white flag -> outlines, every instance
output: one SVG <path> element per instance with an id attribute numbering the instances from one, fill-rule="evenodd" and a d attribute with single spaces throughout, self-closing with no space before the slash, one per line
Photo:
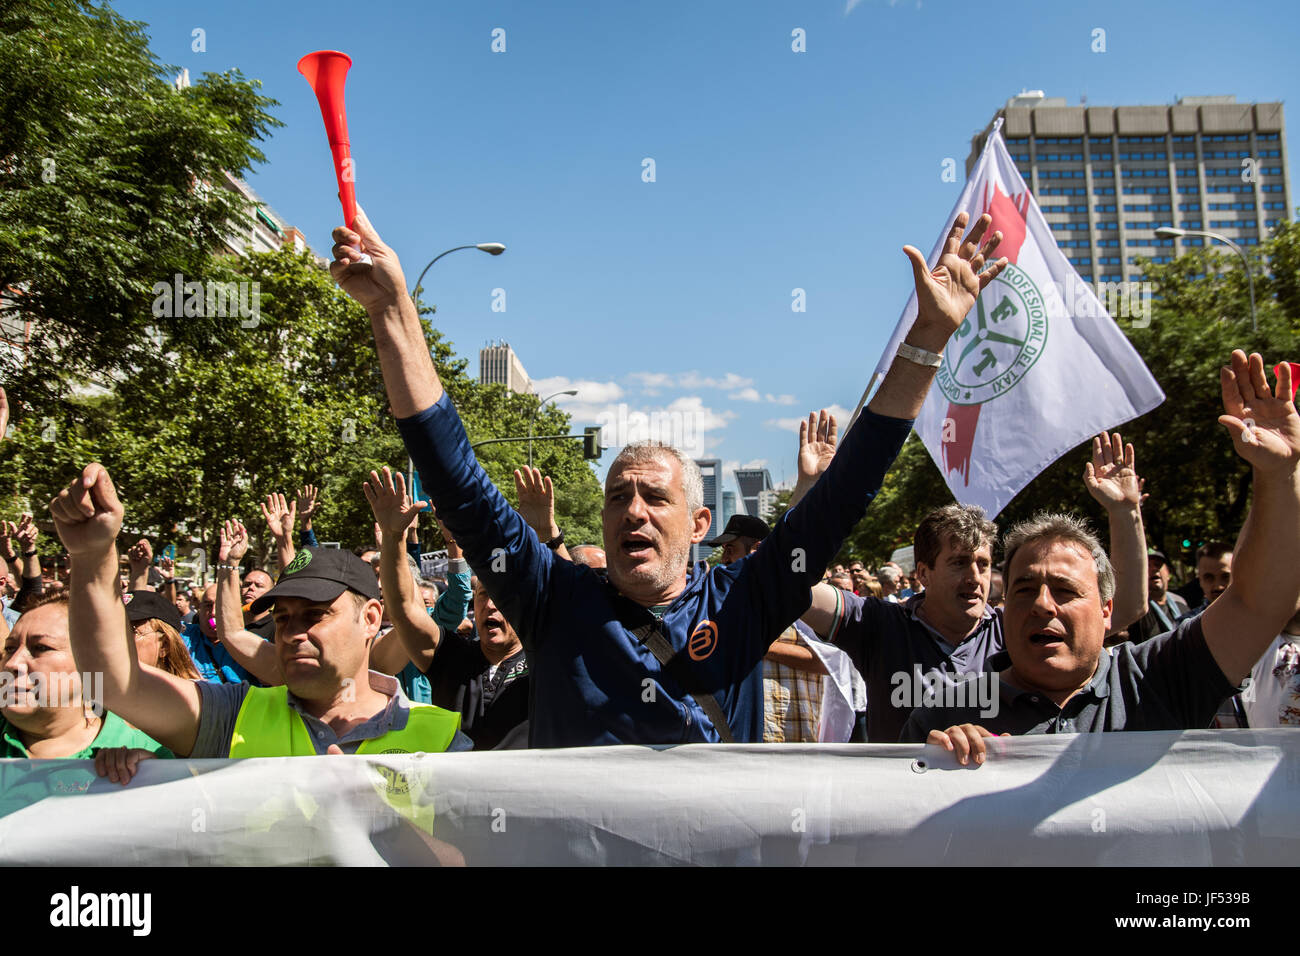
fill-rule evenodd
<path id="1" fill-rule="evenodd" d="M 980 505 L 993 517 L 1027 484 L 1061 455 L 1089 437 L 1146 413 L 1164 401 L 1163 392 L 1088 282 L 1081 279 L 1059 247 L 996 127 L 928 259 L 933 268 L 955 215 L 966 210 L 972 223 L 987 212 L 1004 237 L 994 256 L 1009 258 L 1008 268 L 986 288 L 945 349 L 943 363 L 914 427 L 959 502 Z M 917 303 L 914 291 L 876 371 L 883 376 L 917 315 Z M 1119 291 L 1125 314 L 1139 314 L 1132 305 L 1144 300 L 1149 311 L 1149 288 L 1130 283 Z"/>

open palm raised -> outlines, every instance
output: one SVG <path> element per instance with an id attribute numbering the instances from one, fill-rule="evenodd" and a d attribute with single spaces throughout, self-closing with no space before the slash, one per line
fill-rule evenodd
<path id="1" fill-rule="evenodd" d="M 1004 257 L 990 263 L 988 259 L 1002 239 L 1002 233 L 996 232 L 980 246 L 992 220 L 988 214 L 982 215 L 963 242 L 963 235 L 970 217 L 964 212 L 958 214 L 946 239 L 936 266 L 931 271 L 919 249 L 909 245 L 903 249 L 912 263 L 918 301 L 917 322 L 942 326 L 950 335 L 962 323 L 981 292 L 1009 263 Z"/>
<path id="2" fill-rule="evenodd" d="M 1221 386 L 1225 414 L 1217 420 L 1229 428 L 1238 454 L 1261 472 L 1293 473 L 1300 465 L 1300 416 L 1291 397 L 1291 371 L 1287 362 L 1280 365 L 1276 390 L 1269 390 L 1262 358 L 1257 352 L 1247 357 L 1241 349 L 1232 352 L 1231 367 L 1221 368 Z"/>

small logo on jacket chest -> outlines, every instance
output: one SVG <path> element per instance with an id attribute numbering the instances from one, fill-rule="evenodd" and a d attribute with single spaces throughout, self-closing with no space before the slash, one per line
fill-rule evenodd
<path id="1" fill-rule="evenodd" d="M 695 661 L 702 661 L 711 656 L 718 643 L 718 631 L 717 626 L 713 621 L 705 620 L 691 633 L 687 646 L 689 657 Z"/>

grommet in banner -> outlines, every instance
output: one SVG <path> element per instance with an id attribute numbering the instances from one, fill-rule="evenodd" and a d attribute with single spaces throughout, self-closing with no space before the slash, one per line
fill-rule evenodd
<path id="1" fill-rule="evenodd" d="M 917 759 L 912 762 L 911 767 L 912 771 L 919 774 L 925 773 L 928 768 L 927 762 L 923 759 Z"/>

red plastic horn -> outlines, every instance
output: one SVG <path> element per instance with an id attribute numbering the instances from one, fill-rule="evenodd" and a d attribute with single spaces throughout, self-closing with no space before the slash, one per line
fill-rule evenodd
<path id="1" fill-rule="evenodd" d="M 1289 365 L 1291 373 L 1291 383 L 1292 399 L 1294 400 L 1298 388 L 1300 388 L 1300 363 L 1290 362 L 1284 363 Z M 1274 368 L 1275 377 L 1280 377 L 1280 371 L 1283 363 L 1278 363 Z"/>
<path id="2" fill-rule="evenodd" d="M 352 64 L 351 58 L 342 52 L 324 50 L 306 54 L 297 64 L 298 71 L 307 79 L 317 97 L 332 154 L 346 226 L 352 228 L 356 213 L 355 186 L 347 124 L 344 90 L 347 72 Z"/>

